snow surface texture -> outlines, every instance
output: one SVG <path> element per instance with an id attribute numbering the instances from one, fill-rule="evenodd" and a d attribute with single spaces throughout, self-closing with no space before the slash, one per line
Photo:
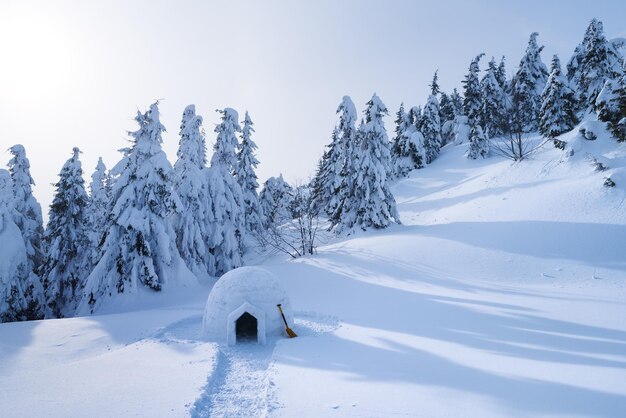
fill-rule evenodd
<path id="1" fill-rule="evenodd" d="M 209 295 L 206 305 L 203 324 L 204 336 L 208 339 L 232 345 L 236 343 L 235 328 L 235 322 L 246 311 L 258 320 L 258 342 L 264 344 L 267 337 L 277 337 L 285 334 L 285 326 L 277 305 L 281 304 L 287 322 L 291 327 L 293 323 L 293 317 L 290 303 L 286 293 L 273 275 L 265 269 L 254 267 L 241 267 L 225 274 L 217 282 Z"/>
<path id="2" fill-rule="evenodd" d="M 293 417 L 623 417 L 626 405 L 626 261 L 623 248 L 626 237 L 626 144 L 618 144 L 599 129 L 596 141 L 582 140 L 577 130 L 559 138 L 571 144 L 563 152 L 548 145 L 532 159 L 517 164 L 497 157 L 467 161 L 467 144 L 444 147 L 438 160 L 393 185 L 402 223 L 382 231 L 361 233 L 317 249 L 319 254 L 290 261 L 281 256 L 265 261 L 263 267 L 274 275 L 295 306 L 293 329 L 299 337 L 231 347 L 201 340 L 201 315 L 209 289 L 200 287 L 147 296 L 132 305 L 136 312 L 111 314 L 132 307 L 112 305 L 93 317 L 0 324 L 0 416 L 12 418 L 26 415 L 42 417 L 180 416 Z M 602 186 L 607 175 L 617 182 L 613 188 Z M 592 159 L 603 162 L 609 168 L 599 172 Z"/>

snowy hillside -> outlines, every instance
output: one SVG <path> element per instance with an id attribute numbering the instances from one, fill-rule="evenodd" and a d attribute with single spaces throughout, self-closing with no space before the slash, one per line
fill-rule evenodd
<path id="1" fill-rule="evenodd" d="M 576 151 L 572 156 L 547 144 L 533 159 L 518 163 L 498 158 L 466 160 L 467 145 L 445 147 L 437 161 L 392 186 L 403 224 L 378 232 L 362 233 L 319 248 L 319 254 L 290 261 L 281 256 L 264 261 L 264 267 L 277 275 L 291 299 L 298 339 L 270 340 L 265 348 L 251 343 L 229 348 L 201 340 L 202 313 L 209 287 L 193 287 L 166 294 L 139 294 L 143 311 L 119 303 L 92 317 L 0 324 L 0 417 L 74 417 L 147 416 L 286 417 L 481 416 L 572 416 L 621 417 L 626 409 L 626 203 L 626 147 L 604 136 L 593 142 L 578 139 L 576 131 L 563 136 Z M 595 172 L 592 157 L 610 168 Z M 617 182 L 616 188 L 602 186 L 607 175 Z"/>

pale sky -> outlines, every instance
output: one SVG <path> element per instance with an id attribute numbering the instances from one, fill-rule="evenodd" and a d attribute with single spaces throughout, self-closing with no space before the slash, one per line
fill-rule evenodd
<path id="1" fill-rule="evenodd" d="M 388 106 L 387 129 L 392 133 L 394 114 L 402 100 L 406 106 L 424 105 L 433 71 L 439 69 L 440 83 L 445 92 L 459 86 L 472 57 L 484 51 L 487 57 L 506 55 L 509 75 L 513 72 L 525 48 L 530 32 L 539 31 L 539 42 L 546 46 L 542 56 L 547 66 L 555 52 L 565 64 L 593 16 L 603 21 L 607 37 L 626 37 L 626 1 L 439 1 L 348 1 L 344 0 L 278 1 L 58 1 L 0 0 L 0 167 L 4 167 L 11 156 L 5 150 L 17 142 L 25 145 L 36 183 L 35 194 L 46 213 L 63 162 L 71 156 L 72 146 L 80 147 L 87 185 L 99 155 L 110 169 L 120 158 L 117 149 L 127 146 L 126 130 L 133 129 L 136 109 L 144 110 L 156 99 L 161 99 L 162 121 L 168 130 L 163 147 L 174 164 L 183 107 L 193 102 L 203 118 L 209 146 L 215 141 L 213 129 L 218 120 L 217 108 L 234 107 L 242 116 L 247 109 L 255 123 L 260 180 L 282 173 L 290 183 L 309 179 L 336 122 L 335 110 L 343 95 L 351 95 L 359 111 L 375 91 Z"/>

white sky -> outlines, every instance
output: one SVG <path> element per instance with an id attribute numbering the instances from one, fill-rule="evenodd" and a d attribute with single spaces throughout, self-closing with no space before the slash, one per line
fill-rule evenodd
<path id="1" fill-rule="evenodd" d="M 59 170 L 75 145 L 81 148 L 87 183 L 100 155 L 110 169 L 120 158 L 116 150 L 126 145 L 126 131 L 134 128 L 132 119 L 137 109 L 145 110 L 154 99 L 161 99 L 162 121 L 168 130 L 163 148 L 174 163 L 181 113 L 187 104 L 194 103 L 204 119 L 209 145 L 214 139 L 213 129 L 218 120 L 217 108 L 234 107 L 242 115 L 247 109 L 255 123 L 260 181 L 282 172 L 289 182 L 306 180 L 312 173 L 336 121 L 335 110 L 343 95 L 350 94 L 359 110 L 375 91 L 389 107 L 388 130 L 392 131 L 393 114 L 402 100 L 408 106 L 424 104 L 433 72 L 438 67 L 441 87 L 446 91 L 459 86 L 472 57 L 483 51 L 489 57 L 506 55 L 510 74 L 523 54 L 530 32 L 538 30 L 540 43 L 546 45 L 542 58 L 548 64 L 553 53 L 558 53 L 564 65 L 593 16 L 603 21 L 608 37 L 626 36 L 626 1 L 527 1 L 514 3 L 502 1 L 348 1 L 344 0 L 278 1 L 16 1 L 0 0 L 0 168 L 11 158 L 5 150 L 15 143 L 24 143 L 31 163 L 36 195 L 46 213 Z"/>

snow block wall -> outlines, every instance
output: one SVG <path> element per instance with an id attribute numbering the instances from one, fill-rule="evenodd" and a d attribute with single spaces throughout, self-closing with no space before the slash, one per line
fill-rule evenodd
<path id="1" fill-rule="evenodd" d="M 290 302 L 287 295 L 273 275 L 266 270 L 258 267 L 242 267 L 230 271 L 222 276 L 217 282 L 209 295 L 204 313 L 203 324 L 203 332 L 206 339 L 233 345 L 237 342 L 236 329 L 236 322 L 246 312 L 253 316 L 257 321 L 257 342 L 264 345 L 268 336 L 286 336 L 285 326 L 277 305 L 281 303 L 288 325 L 293 328 L 293 317 Z"/>

